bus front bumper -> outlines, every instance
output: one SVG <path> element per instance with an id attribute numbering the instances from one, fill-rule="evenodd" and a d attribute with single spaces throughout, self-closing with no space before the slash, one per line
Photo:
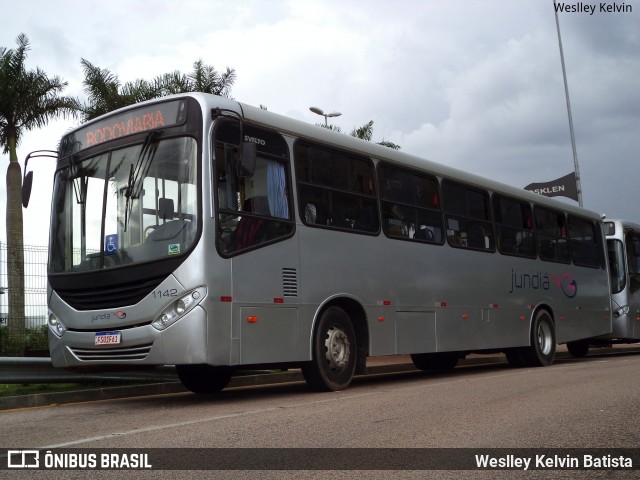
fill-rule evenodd
<path id="1" fill-rule="evenodd" d="M 118 344 L 96 345 L 97 334 L 105 332 L 67 330 L 60 336 L 52 331 L 51 326 L 48 331 L 51 360 L 54 367 L 86 367 L 110 365 L 117 366 L 145 366 L 195 364 L 207 363 L 207 329 L 206 312 L 198 306 L 178 321 L 164 330 L 159 331 L 150 324 L 131 328 L 117 328 L 113 330 L 114 336 L 119 336 L 120 340 Z"/>

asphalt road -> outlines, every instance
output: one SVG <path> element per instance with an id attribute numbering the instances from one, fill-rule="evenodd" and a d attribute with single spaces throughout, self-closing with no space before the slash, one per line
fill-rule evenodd
<path id="1" fill-rule="evenodd" d="M 513 369 L 504 364 L 459 368 L 450 373 L 437 375 L 418 372 L 358 378 L 347 391 L 332 393 L 312 393 L 303 383 L 230 389 L 210 397 L 183 393 L 73 404 L 0 412 L 0 455 L 8 449 L 28 448 L 46 450 L 91 448 L 106 451 L 117 448 L 133 449 L 164 448 L 163 455 L 170 456 L 183 451 L 173 449 L 228 447 L 243 448 L 242 454 L 251 457 L 252 449 L 405 448 L 473 448 L 480 452 L 502 447 L 502 454 L 528 448 L 588 448 L 638 449 L 640 445 L 640 353 L 625 353 L 612 356 L 591 356 L 581 360 L 564 359 L 549 367 L 532 369 Z M 126 472 L 90 471 L 91 478 L 202 478 L 205 472 L 208 478 L 590 478 L 637 478 L 638 471 L 615 471 L 605 468 L 601 470 L 505 471 L 342 471 L 336 472 L 287 470 L 249 471 L 148 471 Z M 44 472 L 0 471 L 1 478 L 85 478 L 88 472 L 72 471 Z M 281 450 L 282 468 L 287 469 L 287 450 Z"/>

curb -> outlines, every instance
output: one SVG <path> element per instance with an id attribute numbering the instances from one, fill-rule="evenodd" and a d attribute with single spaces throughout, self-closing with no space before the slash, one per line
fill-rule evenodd
<path id="1" fill-rule="evenodd" d="M 177 381 L 169 381 L 164 383 L 144 384 L 97 388 L 93 389 L 20 395 L 0 398 L 0 411 L 27 408 L 53 406 L 74 403 L 135 397 L 189 392 Z M 262 373 L 242 373 L 232 378 L 226 388 L 234 388 L 300 382 L 304 382 L 304 378 L 299 370 Z M 410 360 L 398 363 L 382 363 L 366 367 L 366 375 L 360 375 L 356 377 L 418 371 Z M 459 366 L 500 363 L 507 362 L 502 354 L 494 356 L 480 356 L 460 361 Z M 394 357 L 389 357 L 392 361 Z"/>
<path id="2" fill-rule="evenodd" d="M 163 383 L 143 384 L 61 392 L 54 392 L 13 396 L 0 398 L 0 411 L 27 408 L 51 406 L 73 403 L 135 397 L 189 392 L 178 381 L 169 381 Z M 303 382 L 304 378 L 299 370 L 278 372 L 249 372 L 232 377 L 227 388 L 281 384 L 286 383 Z M 365 376 L 418 371 L 411 361 L 406 361 L 407 356 L 402 356 L 400 362 L 392 357 L 379 357 L 375 360 L 376 365 L 367 366 Z M 459 362 L 458 367 L 507 363 L 505 356 L 501 354 L 493 355 L 471 355 L 467 358 Z M 594 350 L 599 355 L 617 353 L 640 353 L 640 348 L 636 347 L 627 348 L 603 348 Z M 574 358 L 567 352 L 562 350 L 556 353 L 556 359 Z"/>

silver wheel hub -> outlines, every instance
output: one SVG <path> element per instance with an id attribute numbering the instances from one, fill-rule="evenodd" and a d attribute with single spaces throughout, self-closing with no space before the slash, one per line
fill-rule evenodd
<path id="1" fill-rule="evenodd" d="M 551 340 L 551 329 L 548 323 L 543 322 L 538 325 L 538 333 L 537 337 L 540 350 L 544 355 L 548 355 L 551 351 L 552 347 Z"/>
<path id="2" fill-rule="evenodd" d="M 334 326 L 327 331 L 327 335 L 325 342 L 326 359 L 331 370 L 342 370 L 348 365 L 350 356 L 350 344 L 347 334 L 342 330 Z"/>

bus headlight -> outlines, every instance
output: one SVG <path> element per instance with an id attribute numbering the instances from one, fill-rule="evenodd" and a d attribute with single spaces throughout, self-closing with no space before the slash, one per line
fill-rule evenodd
<path id="1" fill-rule="evenodd" d="M 65 326 L 58 318 L 54 313 L 50 312 L 48 321 L 50 329 L 56 336 L 61 337 L 66 330 Z"/>
<path id="2" fill-rule="evenodd" d="M 614 317 L 617 318 L 618 318 L 629 313 L 629 305 L 625 305 L 627 306 L 624 306 L 615 311 L 614 312 Z"/>
<path id="3" fill-rule="evenodd" d="M 166 307 L 156 319 L 152 322 L 152 326 L 160 331 L 165 329 L 177 321 L 194 308 L 195 308 L 206 295 L 206 287 L 202 286 L 190 291 L 179 298 Z"/>

